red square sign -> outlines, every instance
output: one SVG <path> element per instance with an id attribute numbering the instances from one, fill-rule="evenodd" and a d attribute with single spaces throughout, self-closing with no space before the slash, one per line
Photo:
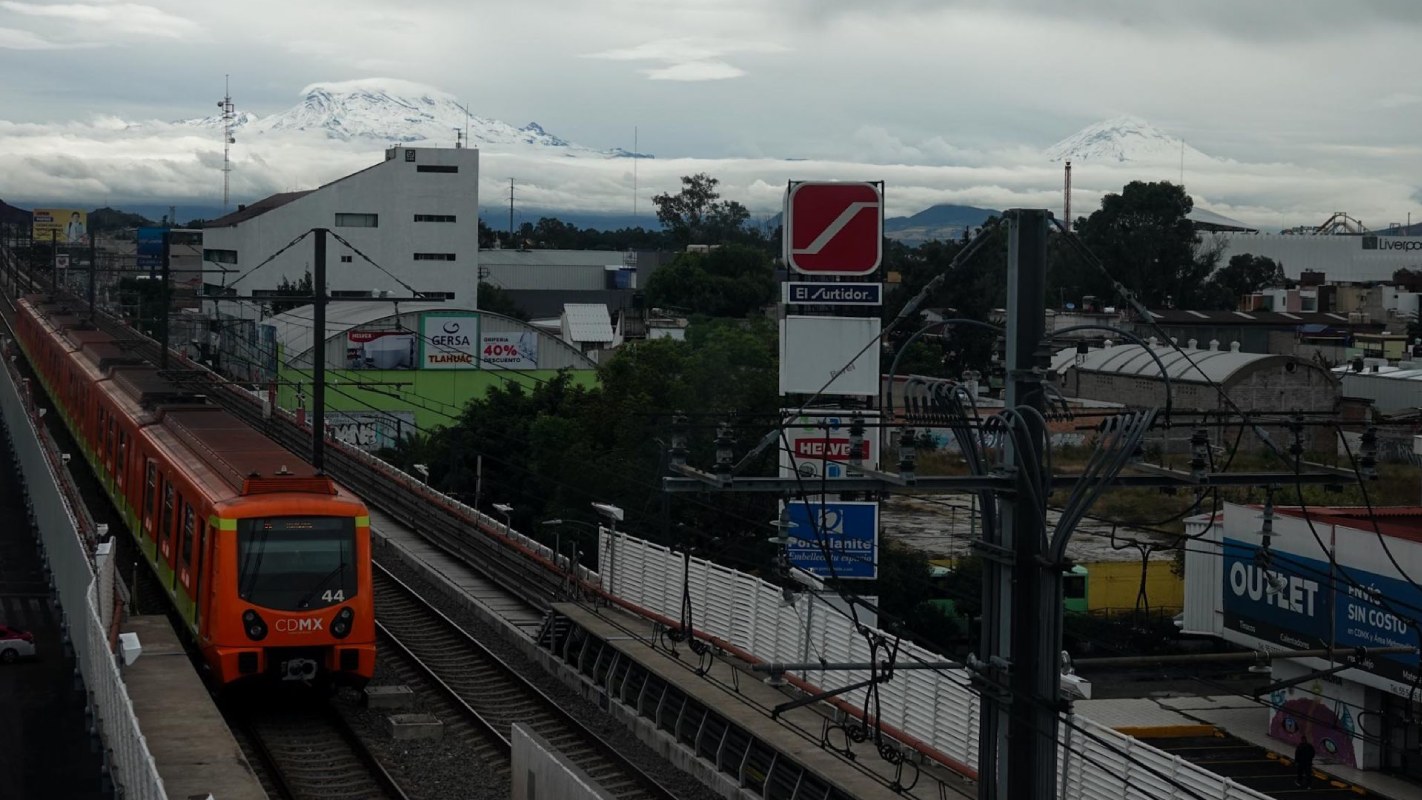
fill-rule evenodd
<path id="1" fill-rule="evenodd" d="M 882 255 L 883 223 L 882 197 L 879 185 L 865 182 L 800 182 L 791 184 L 787 193 L 785 220 L 786 261 L 796 271 L 807 274 L 866 275 L 878 269 Z"/>

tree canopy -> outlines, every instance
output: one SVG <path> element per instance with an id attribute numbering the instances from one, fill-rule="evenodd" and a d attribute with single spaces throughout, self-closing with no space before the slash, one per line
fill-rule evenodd
<path id="1" fill-rule="evenodd" d="M 713 244 L 735 239 L 742 235 L 749 216 L 748 210 L 739 202 L 722 200 L 716 190 L 719 180 L 705 173 L 682 177 L 682 190 L 676 194 L 664 193 L 654 196 L 653 202 L 657 209 L 657 217 L 677 245 L 682 248 L 689 244 Z"/>
<path id="2" fill-rule="evenodd" d="M 1271 258 L 1249 254 L 1241 254 L 1231 257 L 1227 265 L 1219 269 L 1209 280 L 1209 288 L 1213 307 L 1219 310 L 1234 310 L 1240 297 L 1257 292 L 1265 288 L 1285 285 L 1285 276 L 1282 267 Z"/>
<path id="3" fill-rule="evenodd" d="M 747 246 L 731 244 L 717 247 L 707 252 L 684 252 L 677 255 L 672 262 L 654 273 L 646 285 L 647 300 L 653 306 L 677 308 L 693 314 L 703 314 L 716 317 L 744 317 L 774 300 L 776 285 L 773 263 L 762 251 Z"/>
<path id="4" fill-rule="evenodd" d="M 1218 251 L 1202 246 L 1188 217 L 1194 202 L 1181 186 L 1168 182 L 1132 181 L 1119 193 L 1109 193 L 1102 199 L 1101 208 L 1076 225 L 1082 240 L 1098 257 L 1113 277 L 1133 292 L 1148 307 L 1197 308 L 1207 297 L 1206 281 L 1218 261 Z M 1115 294 L 1108 279 L 1089 267 L 1081 266 L 1073 277 L 1084 293 L 1113 298 Z"/>

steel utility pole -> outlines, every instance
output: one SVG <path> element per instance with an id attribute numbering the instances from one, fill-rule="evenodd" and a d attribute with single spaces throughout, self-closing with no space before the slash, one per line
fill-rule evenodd
<path id="1" fill-rule="evenodd" d="M 92 323 L 94 316 L 96 292 L 97 250 L 95 237 L 91 234 L 90 238 L 89 255 L 88 285 L 87 289 L 88 317 Z"/>
<path id="2" fill-rule="evenodd" d="M 51 232 L 50 287 L 51 296 L 56 293 L 57 286 L 58 264 L 57 235 L 57 230 L 52 230 Z"/>
<path id="3" fill-rule="evenodd" d="M 997 694 L 983 708 L 983 729 L 999 736 L 1006 730 L 1006 749 L 998 748 L 997 774 L 980 782 L 980 798 L 1035 800 L 1055 795 L 1059 680 L 1061 572 L 1058 567 L 1043 563 L 1046 519 L 1031 500 L 1026 471 L 1040 468 L 1034 457 L 1009 444 L 1004 461 L 1018 490 L 1001 496 L 1001 533 L 1007 539 L 994 548 L 1001 559 L 986 559 L 994 579 L 984 588 L 985 618 L 999 620 L 998 630 L 984 636 L 982 659 L 990 665 L 1007 665 L 994 671 L 1006 679 L 1007 697 Z M 1018 209 L 1008 212 L 1008 306 L 1013 322 L 1006 334 L 1006 376 L 1004 406 L 1008 409 L 1027 407 L 1044 412 L 1046 371 L 1045 290 L 1048 218 L 1044 210 Z M 1027 441 L 1040 442 L 1045 437 L 1040 414 L 1021 414 Z"/>
<path id="4" fill-rule="evenodd" d="M 326 257 L 328 228 L 315 228 L 315 247 L 313 271 L 313 345 L 312 349 L 313 369 L 312 464 L 318 475 L 324 471 L 324 416 L 325 406 L 326 306 L 327 284 Z"/>
<path id="5" fill-rule="evenodd" d="M 160 369 L 167 370 L 169 357 L 169 316 L 171 307 L 170 286 L 171 229 L 164 229 L 162 236 L 162 246 L 160 270 L 160 305 L 158 322 L 160 334 Z"/>

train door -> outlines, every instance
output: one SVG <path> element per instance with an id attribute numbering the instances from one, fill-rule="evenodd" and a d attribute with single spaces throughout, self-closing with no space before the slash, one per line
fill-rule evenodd
<path id="1" fill-rule="evenodd" d="M 171 571 L 172 555 L 172 531 L 174 520 L 175 493 L 171 482 L 165 478 L 163 482 L 163 496 L 160 522 L 158 530 L 158 559 L 160 566 L 160 578 L 165 568 Z"/>
<path id="2" fill-rule="evenodd" d="M 144 492 L 141 515 L 142 532 L 150 538 L 156 539 L 154 520 L 154 514 L 158 496 L 158 481 L 157 464 L 152 458 L 146 459 Z"/>
<path id="3" fill-rule="evenodd" d="M 195 573 L 193 565 L 196 532 L 197 528 L 195 510 L 189 503 L 183 501 L 182 527 L 180 533 L 180 548 L 179 581 L 182 589 L 187 595 L 182 605 L 186 605 L 191 598 L 192 606 L 190 615 L 194 626 L 197 622 L 196 605 L 197 599 Z"/>
<path id="4" fill-rule="evenodd" d="M 211 560 L 208 550 L 211 541 L 215 539 L 215 528 L 210 525 L 200 525 L 197 530 L 197 541 L 194 551 L 196 560 L 192 567 L 193 583 L 193 593 L 195 604 L 195 626 L 201 638 L 208 638 L 207 623 L 211 602 L 211 585 L 212 577 L 209 575 Z"/>

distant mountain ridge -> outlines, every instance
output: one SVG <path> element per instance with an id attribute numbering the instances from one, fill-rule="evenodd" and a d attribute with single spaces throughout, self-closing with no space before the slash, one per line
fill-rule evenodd
<path id="1" fill-rule="evenodd" d="M 579 145 L 549 133 L 535 121 L 520 128 L 502 121 L 471 114 L 453 96 L 428 86 L 393 78 L 311 84 L 302 90 L 302 100 L 290 109 L 263 117 L 245 111 L 232 120 L 236 138 L 242 139 L 271 133 L 316 135 L 338 141 L 368 141 L 382 144 L 432 142 L 450 146 L 467 130 L 469 146 L 487 145 L 556 153 L 563 156 L 600 158 L 653 157 L 617 148 L 598 150 Z M 216 129 L 224 125 L 220 115 L 177 121 L 179 125 Z"/>

